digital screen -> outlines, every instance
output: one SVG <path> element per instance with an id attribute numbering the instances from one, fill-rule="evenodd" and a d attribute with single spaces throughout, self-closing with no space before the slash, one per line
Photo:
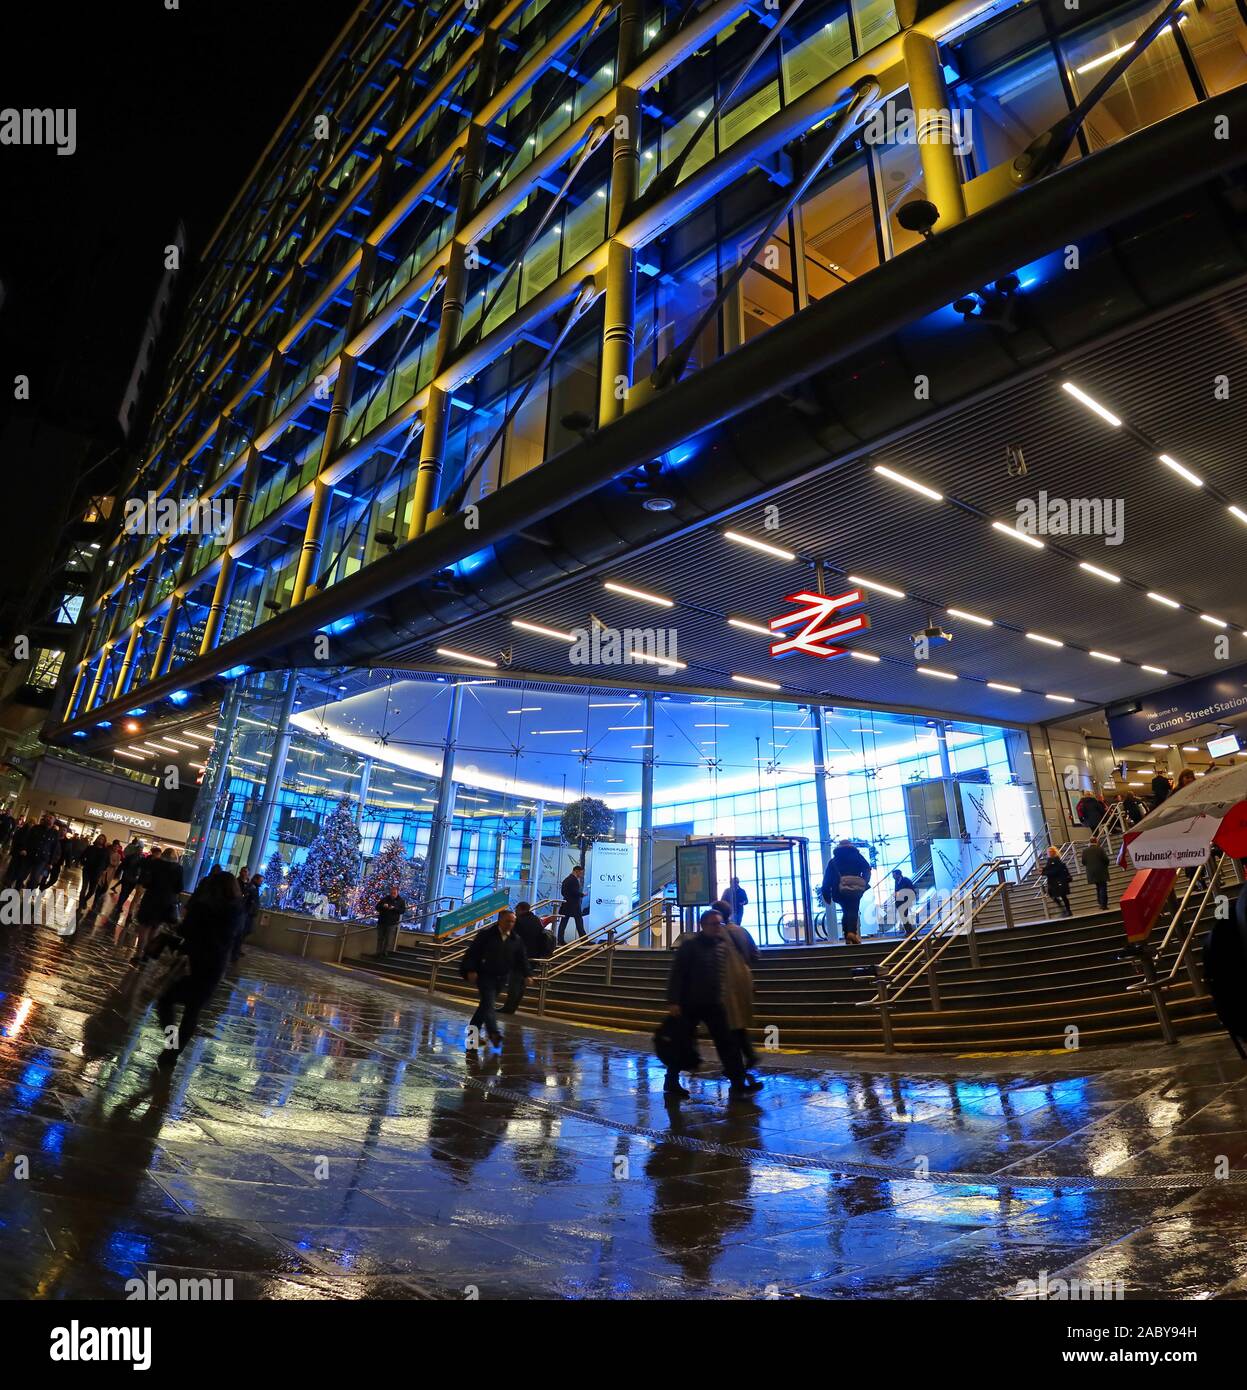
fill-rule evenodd
<path id="1" fill-rule="evenodd" d="M 676 850 L 677 884 L 677 903 L 682 906 L 702 906 L 714 901 L 713 866 L 712 862 L 713 848 L 710 844 L 696 844 L 688 846 L 678 846 Z"/>
<path id="2" fill-rule="evenodd" d="M 1209 754 L 1213 759 L 1238 752 L 1240 745 L 1236 735 L 1226 735 L 1209 741 L 1206 746 Z"/>

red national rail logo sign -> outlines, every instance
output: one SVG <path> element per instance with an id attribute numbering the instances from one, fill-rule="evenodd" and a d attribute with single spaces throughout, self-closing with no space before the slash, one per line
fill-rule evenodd
<path id="1" fill-rule="evenodd" d="M 837 595 L 823 595 L 803 591 L 786 596 L 786 602 L 799 605 L 795 610 L 771 620 L 769 626 L 773 633 L 780 634 L 800 624 L 799 631 L 772 643 L 770 650 L 772 657 L 782 657 L 797 652 L 826 659 L 843 655 L 846 649 L 832 644 L 832 639 L 840 639 L 852 633 L 864 630 L 869 626 L 869 617 L 863 612 L 850 617 L 843 616 L 864 605 L 866 597 L 860 589 L 853 589 Z"/>

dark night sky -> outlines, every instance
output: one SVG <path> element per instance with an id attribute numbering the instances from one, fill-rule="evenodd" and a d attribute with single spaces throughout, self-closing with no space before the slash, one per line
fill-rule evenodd
<path id="1" fill-rule="evenodd" d="M 77 153 L 63 158 L 52 148 L 0 147 L 0 278 L 6 295 L 0 310 L 0 404 L 11 407 L 13 374 L 30 374 L 42 417 L 60 421 L 107 422 L 117 409 L 162 268 L 162 250 L 180 217 L 187 224 L 192 265 L 276 126 L 355 6 L 355 0 L 179 0 L 179 8 L 167 11 L 164 0 L 58 0 L 52 3 L 7 7 L 0 56 L 0 108 L 77 108 Z M 12 17 L 21 8 L 24 31 Z"/>

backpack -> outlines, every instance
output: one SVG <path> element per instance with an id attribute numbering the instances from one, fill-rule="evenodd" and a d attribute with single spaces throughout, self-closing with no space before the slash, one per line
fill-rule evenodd
<path id="1" fill-rule="evenodd" d="M 1220 1021 L 1236 1043 L 1247 1038 L 1247 892 L 1240 888 L 1233 910 L 1227 918 L 1215 921 L 1204 946 L 1203 967 L 1205 982 Z"/>

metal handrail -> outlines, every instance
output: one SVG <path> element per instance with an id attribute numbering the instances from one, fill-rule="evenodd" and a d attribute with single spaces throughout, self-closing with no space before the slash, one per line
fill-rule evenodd
<path id="1" fill-rule="evenodd" d="M 562 956 L 566 958 L 576 952 L 578 958 L 583 958 L 583 952 L 590 943 L 595 943 L 607 933 L 638 916 L 642 915 L 656 903 L 660 904 L 665 901 L 660 895 L 656 895 L 639 904 L 619 917 L 590 930 L 582 937 L 578 936 L 571 941 L 556 947 L 555 951 L 546 959 L 547 965 Z"/>
<path id="2" fill-rule="evenodd" d="M 539 963 L 543 968 L 540 972 L 538 1000 L 538 1016 L 544 1016 L 548 983 L 570 970 L 606 954 L 607 958 L 606 984 L 611 984 L 614 950 L 650 928 L 653 918 L 652 908 L 657 904 L 662 906 L 665 941 L 670 935 L 672 903 L 660 896 L 655 896 L 634 908 L 631 912 L 600 930 L 609 934 L 588 948 L 582 947 L 557 964 L 553 956 Z M 617 930 L 617 925 L 629 923 L 623 931 Z"/>
<path id="3" fill-rule="evenodd" d="M 927 976 L 932 1010 L 939 1011 L 941 1003 L 936 965 L 944 953 L 957 937 L 964 934 L 967 939 L 972 967 L 980 965 L 974 928 L 977 917 L 1007 886 L 1005 875 L 1008 859 L 1002 857 L 985 862 L 968 875 L 944 903 L 939 914 L 925 932 L 915 932 L 895 950 L 875 970 L 876 990 L 873 998 L 857 1001 L 857 1007 L 875 1007 L 879 1010 L 885 1050 L 895 1051 L 890 1010 L 923 973 Z M 893 972 L 883 967 L 895 957 L 899 959 L 899 969 Z M 996 881 L 987 893 L 980 892 L 993 874 Z M 1006 922 L 1011 917 L 1006 894 Z M 863 967 L 859 973 L 866 973 L 871 967 Z"/>
<path id="4" fill-rule="evenodd" d="M 885 971 L 895 968 L 903 968 L 917 952 L 919 938 L 924 938 L 936 931 L 945 909 L 951 904 L 958 904 L 966 891 L 984 870 L 991 868 L 993 872 L 996 861 L 992 860 L 975 867 L 939 904 L 933 916 L 928 918 L 925 933 L 921 923 L 910 935 L 896 945 L 878 964 L 878 970 Z"/>
<path id="5" fill-rule="evenodd" d="M 1187 923 L 1180 945 L 1166 975 L 1157 975 L 1156 966 L 1163 956 L 1181 920 L 1199 880 L 1199 873 L 1192 876 L 1159 945 L 1155 947 L 1143 942 L 1131 951 L 1144 977 L 1126 986 L 1126 993 L 1150 992 L 1164 1041 L 1168 1044 L 1176 1044 L 1177 1038 L 1164 996 L 1167 989 L 1173 986 L 1180 971 L 1185 964 L 1188 977 L 1197 994 L 1207 994 L 1206 986 L 1199 976 L 1191 949 L 1198 928 L 1212 896 L 1220 884 L 1220 863 L 1212 870 L 1210 858 L 1205 863 L 1207 881 L 1194 912 Z"/>

